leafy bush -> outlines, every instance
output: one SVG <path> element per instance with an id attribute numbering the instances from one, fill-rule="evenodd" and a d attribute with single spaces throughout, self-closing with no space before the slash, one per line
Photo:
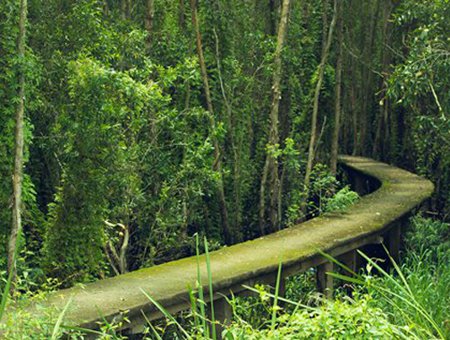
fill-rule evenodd
<path id="1" fill-rule="evenodd" d="M 283 314 L 277 319 L 278 327 L 273 330 L 269 329 L 255 330 L 247 325 L 233 324 L 227 331 L 227 335 L 229 339 L 335 339 L 342 339 L 354 337 L 361 339 L 377 339 L 391 338 L 397 335 L 403 334 L 402 330 L 398 327 L 390 323 L 386 315 L 381 309 L 371 306 L 371 297 L 368 295 L 363 295 L 354 300 L 348 298 L 335 301 L 323 301 L 323 305 L 319 307 L 299 310 L 290 315 L 288 314 Z"/>
<path id="2" fill-rule="evenodd" d="M 311 183 L 309 191 L 309 210 L 313 216 L 319 215 L 323 212 L 327 202 L 333 197 L 338 187 L 339 183 L 336 178 L 329 170 L 327 166 L 323 164 L 316 164 L 313 169 L 311 176 Z"/>
<path id="3" fill-rule="evenodd" d="M 450 224 L 442 222 L 442 221 L 429 218 L 425 218 L 420 215 L 417 215 L 411 219 L 411 229 L 406 233 L 405 243 L 407 250 L 416 254 L 423 254 L 427 253 L 427 256 L 432 256 L 433 260 L 443 259 L 446 257 L 450 256 Z"/>
<path id="4" fill-rule="evenodd" d="M 325 209 L 323 209 L 327 212 L 340 211 L 344 210 L 354 203 L 359 199 L 359 194 L 351 190 L 349 186 L 347 185 L 336 193 L 336 194 L 327 200 L 326 199 Z"/>
<path id="5" fill-rule="evenodd" d="M 59 312 L 53 308 L 46 308 L 45 310 L 41 310 L 39 316 L 27 309 L 32 303 L 38 302 L 44 297 L 43 293 L 35 295 L 33 298 L 23 298 L 16 302 L 15 306 L 8 309 L 8 312 L 3 315 L 0 325 L 0 338 L 15 340 L 42 339 L 57 339 L 61 334 L 60 330 L 54 328 Z M 51 337 L 54 332 L 55 337 Z"/>
<path id="6" fill-rule="evenodd" d="M 291 190 L 287 199 L 289 203 L 286 210 L 286 222 L 288 226 L 293 224 L 302 218 L 305 218 L 305 212 L 302 206 L 307 199 L 307 214 L 310 218 L 316 216 L 324 212 L 341 211 L 347 208 L 359 199 L 359 195 L 355 192 L 347 185 L 339 189 L 343 184 L 331 173 L 326 165 L 318 163 L 314 167 L 311 176 L 311 183 L 309 192 L 304 191 L 303 189 Z M 304 196 L 308 194 L 308 199 Z"/>

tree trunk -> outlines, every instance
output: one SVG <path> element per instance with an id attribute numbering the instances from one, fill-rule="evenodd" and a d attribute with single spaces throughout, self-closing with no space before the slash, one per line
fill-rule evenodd
<path id="1" fill-rule="evenodd" d="M 327 0 L 323 0 L 322 3 L 322 45 L 321 43 L 322 47 L 321 55 L 323 56 L 325 52 L 327 44 L 328 28 L 328 14 L 327 12 L 328 8 L 327 4 Z"/>
<path id="2" fill-rule="evenodd" d="M 145 27 L 147 32 L 146 43 L 146 47 L 148 52 L 151 48 L 152 40 L 153 36 L 153 32 L 154 12 L 154 0 L 147 0 L 146 5 L 146 6 Z"/>
<path id="3" fill-rule="evenodd" d="M 281 54 L 285 38 L 289 12 L 290 0 L 283 0 L 281 16 L 279 24 L 276 49 L 274 59 L 274 67 L 272 91 L 272 100 L 270 116 L 270 128 L 268 146 L 269 149 L 266 158 L 261 182 L 260 191 L 259 221 L 261 234 L 265 234 L 265 217 L 266 213 L 265 203 L 266 199 L 265 190 L 268 179 L 269 181 L 269 200 L 270 204 L 269 209 L 270 227 L 272 230 L 278 220 L 278 209 L 277 205 L 280 187 L 278 172 L 278 157 L 273 155 L 273 151 L 279 143 L 279 134 L 278 130 L 279 118 L 279 105 L 281 97 L 281 93 L 280 86 L 282 74 L 282 65 Z"/>
<path id="4" fill-rule="evenodd" d="M 350 94 L 350 104 L 352 115 L 352 123 L 353 139 L 352 148 L 353 146 L 352 155 L 357 155 L 358 151 L 358 143 L 359 139 L 358 134 L 359 136 L 358 127 L 358 118 L 357 109 L 358 111 L 355 84 L 356 82 L 357 84 L 357 77 L 355 73 L 357 73 L 354 71 L 350 71 L 351 75 Z M 352 57 L 351 60 L 355 61 L 355 58 Z"/>
<path id="5" fill-rule="evenodd" d="M 221 161 L 220 146 L 217 138 L 213 132 L 211 138 L 213 143 L 215 160 L 214 161 L 214 170 L 219 174 L 219 178 L 217 188 L 217 193 L 219 201 L 221 219 L 224 239 L 227 244 L 233 243 L 233 234 L 230 228 L 229 223 L 227 207 L 225 196 Z M 192 21 L 196 35 L 196 43 L 197 51 L 201 72 L 207 107 L 209 114 L 210 124 L 213 131 L 214 131 L 216 127 L 214 112 L 210 91 L 207 72 L 203 52 L 202 41 L 199 26 L 196 0 L 190 0 L 191 7 Z"/>
<path id="6" fill-rule="evenodd" d="M 20 0 L 19 32 L 17 46 L 19 61 L 19 100 L 15 119 L 16 123 L 15 130 L 15 152 L 14 161 L 13 184 L 13 195 L 12 222 L 8 253 L 8 269 L 14 283 L 16 274 L 16 259 L 18 252 L 18 238 L 22 230 L 21 214 L 22 202 L 23 161 L 24 147 L 24 117 L 25 83 L 24 65 L 25 49 L 26 28 L 27 10 L 27 0 Z M 12 289 L 15 285 L 11 285 Z"/>
<path id="7" fill-rule="evenodd" d="M 305 188 L 306 192 L 305 199 L 306 201 L 309 191 L 310 177 L 312 170 L 315 157 L 315 151 L 316 139 L 317 127 L 319 104 L 320 92 L 322 85 L 325 67 L 327 62 L 329 52 L 332 40 L 333 31 L 336 23 L 337 3 L 340 0 L 335 0 L 334 3 L 333 17 L 328 30 L 328 34 L 325 47 L 323 50 L 321 61 L 319 65 L 318 79 L 316 84 L 314 96 L 313 109 L 311 126 L 310 139 L 307 164 L 304 183 Z"/>
<path id="8" fill-rule="evenodd" d="M 332 137 L 331 154 L 331 162 L 330 169 L 333 174 L 336 175 L 337 167 L 337 160 L 339 140 L 340 129 L 341 111 L 341 101 L 342 79 L 342 74 L 343 58 L 342 54 L 343 34 L 343 5 L 342 1 L 339 1 L 337 9 L 337 46 L 336 76 L 335 89 L 335 115 L 334 128 Z"/>

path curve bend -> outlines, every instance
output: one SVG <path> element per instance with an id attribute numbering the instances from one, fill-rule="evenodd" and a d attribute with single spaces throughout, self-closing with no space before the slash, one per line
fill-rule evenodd
<path id="1" fill-rule="evenodd" d="M 407 171 L 367 158 L 348 156 L 340 156 L 339 161 L 344 167 L 358 174 L 377 181 L 381 184 L 377 190 L 366 195 L 344 212 L 327 214 L 264 237 L 220 249 L 210 253 L 214 292 L 226 292 L 239 290 L 243 283 L 255 283 L 260 278 L 269 277 L 276 273 L 280 259 L 287 274 L 300 272 L 320 263 L 318 250 L 337 255 L 366 244 L 376 242 L 393 224 L 430 197 L 434 189 L 433 184 L 429 181 Z M 138 317 L 144 310 L 150 319 L 157 318 L 157 313 L 141 291 L 144 290 L 169 310 L 173 312 L 189 306 L 188 287 L 195 287 L 197 275 L 197 262 L 195 257 L 190 257 L 87 284 L 83 288 L 77 287 L 58 291 L 50 294 L 41 307 L 55 306 L 62 309 L 71 297 L 72 301 L 65 318 L 68 323 L 91 328 L 103 317 L 110 319 L 118 315 L 123 311 L 129 311 L 129 318 Z M 200 257 L 203 284 L 207 282 L 204 257 Z"/>

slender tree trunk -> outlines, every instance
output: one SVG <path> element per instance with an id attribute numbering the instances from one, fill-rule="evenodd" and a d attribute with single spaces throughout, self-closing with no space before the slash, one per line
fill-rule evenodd
<path id="1" fill-rule="evenodd" d="M 352 155 L 357 155 L 358 151 L 358 145 L 359 139 L 358 134 L 359 136 L 358 125 L 357 102 L 355 84 L 357 80 L 356 72 L 351 72 L 352 76 L 351 75 L 350 94 L 350 103 L 352 115 L 352 121 L 353 139 L 353 143 L 352 147 L 353 147 Z M 354 58 L 350 58 L 353 59 L 354 61 Z"/>
<path id="2" fill-rule="evenodd" d="M 268 179 L 269 181 L 269 203 L 270 201 L 269 212 L 270 224 L 271 230 L 275 226 L 278 220 L 278 209 L 277 205 L 280 187 L 278 172 L 278 161 L 277 157 L 273 155 L 272 149 L 276 148 L 279 143 L 279 134 L 278 130 L 279 120 L 279 105 L 281 97 L 281 91 L 280 86 L 282 74 L 282 63 L 281 54 L 285 39 L 289 12 L 290 0 L 283 0 L 281 16 L 278 31 L 277 42 L 274 59 L 274 67 L 272 91 L 272 100 L 270 116 L 270 128 L 268 146 L 271 150 L 267 153 L 261 181 L 260 191 L 259 221 L 261 234 L 265 234 L 265 214 L 266 209 L 265 205 L 266 197 L 265 190 Z"/>
<path id="3" fill-rule="evenodd" d="M 357 67 L 360 63 L 358 59 L 354 53 L 348 52 L 350 53 L 346 53 L 346 64 L 347 72 L 346 79 L 348 79 L 347 86 L 348 91 L 346 104 L 347 104 L 349 114 L 348 131 L 349 136 L 348 141 L 349 144 L 348 153 L 351 149 L 351 155 L 356 155 L 358 152 L 357 148 L 358 148 L 359 135 L 358 126 L 358 114 L 361 110 L 358 106 L 358 91 L 355 84 L 362 84 L 359 75 L 359 67 Z M 351 13 L 362 13 L 362 9 L 355 6 L 360 5 L 361 1 L 350 1 L 348 7 L 345 12 L 347 15 L 347 19 L 348 24 L 345 31 L 346 37 L 346 43 L 348 46 L 350 51 L 358 47 L 356 41 L 361 32 L 358 28 L 355 21 L 355 16 Z"/>
<path id="4" fill-rule="evenodd" d="M 209 114 L 210 124 L 213 131 L 215 130 L 216 125 L 213 106 L 210 91 L 207 72 L 203 52 L 202 42 L 198 20 L 197 5 L 197 0 L 190 0 L 191 7 L 192 21 L 196 35 L 196 43 L 197 51 L 201 72 L 207 107 Z M 214 169 L 219 175 L 219 182 L 217 186 L 217 192 L 219 200 L 220 212 L 224 238 L 225 242 L 229 244 L 233 242 L 233 234 L 230 228 L 229 223 L 227 207 L 224 189 L 222 167 L 221 161 L 220 146 L 217 138 L 213 132 L 211 138 L 213 143 L 215 160 L 214 161 Z"/>
<path id="5" fill-rule="evenodd" d="M 337 9 L 337 45 L 338 43 L 337 50 L 336 73 L 335 92 L 335 117 L 331 149 L 331 162 L 330 169 L 333 174 L 336 175 L 337 167 L 337 160 L 339 140 L 340 129 L 341 111 L 341 101 L 342 79 L 342 74 L 343 58 L 342 54 L 343 34 L 343 2 L 339 1 Z"/>
<path id="6" fill-rule="evenodd" d="M 311 127 L 310 139 L 307 164 L 304 183 L 305 189 L 308 194 L 309 191 L 310 177 L 312 170 L 315 157 L 315 151 L 317 128 L 318 114 L 319 106 L 320 92 L 322 85 L 325 67 L 327 62 L 329 52 L 332 40 L 333 32 L 336 23 L 337 3 L 340 0 L 334 0 L 334 8 L 332 20 L 329 27 L 328 32 L 326 43 L 319 66 L 318 78 L 315 89 L 313 107 Z M 304 195 L 306 200 L 308 195 Z"/>
<path id="7" fill-rule="evenodd" d="M 322 0 L 322 48 L 321 55 L 323 56 L 325 52 L 327 44 L 328 28 L 328 12 L 327 0 Z"/>
<path id="8" fill-rule="evenodd" d="M 154 13 L 155 9 L 154 8 L 154 0 L 147 0 L 146 5 L 146 6 L 145 27 L 147 32 L 146 45 L 147 50 L 148 52 L 151 48 L 152 41 L 153 35 L 153 31 Z"/>
<path id="9" fill-rule="evenodd" d="M 19 99 L 15 119 L 16 123 L 15 130 L 15 152 L 14 161 L 13 184 L 13 195 L 12 222 L 8 253 L 8 269 L 12 276 L 14 283 L 16 275 L 16 266 L 17 246 L 18 248 L 17 240 L 22 230 L 21 214 L 22 204 L 23 161 L 24 147 L 24 121 L 25 79 L 24 68 L 25 46 L 26 31 L 27 9 L 27 0 L 20 0 L 19 34 L 17 44 L 18 55 L 20 63 L 19 80 Z M 13 290 L 14 285 L 11 285 Z"/>
<path id="10" fill-rule="evenodd" d="M 128 225 L 120 223 L 113 224 L 108 221 L 105 221 L 105 224 L 111 227 L 119 227 L 121 232 L 123 235 L 120 240 L 121 244 L 119 244 L 120 248 L 116 248 L 118 245 L 115 245 L 110 239 L 104 246 L 104 252 L 107 257 L 111 267 L 117 276 L 118 275 L 128 272 L 127 257 L 127 250 L 129 243 L 130 234 Z"/>

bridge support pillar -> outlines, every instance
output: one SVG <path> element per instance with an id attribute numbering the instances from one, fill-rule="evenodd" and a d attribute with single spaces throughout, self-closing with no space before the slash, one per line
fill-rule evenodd
<path id="1" fill-rule="evenodd" d="M 387 247 L 391 257 L 392 257 L 394 261 L 398 263 L 399 261 L 399 254 L 401 239 L 401 223 L 399 223 L 399 224 L 392 227 L 388 232 L 388 243 Z"/>
<path id="2" fill-rule="evenodd" d="M 285 277 L 281 277 L 280 280 L 280 282 L 278 296 L 283 297 L 285 297 L 286 291 L 286 279 Z"/>
<path id="3" fill-rule="evenodd" d="M 126 329 L 125 334 L 128 335 L 140 334 L 144 332 L 145 328 L 149 326 L 146 319 L 141 315 L 135 315 L 131 320 L 132 322 L 130 326 Z"/>
<path id="4" fill-rule="evenodd" d="M 216 322 L 217 322 L 216 327 L 216 332 L 218 339 L 222 339 L 222 337 L 223 325 L 227 325 L 227 324 L 231 323 L 233 315 L 232 308 L 226 299 L 224 297 L 214 301 L 214 314 Z"/>
<path id="5" fill-rule="evenodd" d="M 355 273 L 359 273 L 358 272 L 361 267 L 362 263 L 362 258 L 358 253 L 356 249 L 355 249 L 343 254 L 338 257 L 338 261 L 342 263 L 344 265 L 350 270 Z M 345 287 L 345 290 L 349 296 L 352 296 L 353 292 L 354 289 L 352 285 L 346 284 L 345 281 L 343 287 Z M 345 274 L 343 275 L 352 276 L 352 273 L 347 271 L 348 270 L 341 269 L 344 273 Z"/>
<path id="6" fill-rule="evenodd" d="M 278 293 L 278 296 L 281 297 L 285 297 L 286 285 L 286 277 L 283 276 L 283 273 L 280 278 Z M 271 279 L 269 283 L 269 286 L 273 288 L 273 294 L 275 294 L 276 289 L 277 277 L 277 273 L 276 271 L 274 275 Z"/>
<path id="7" fill-rule="evenodd" d="M 358 254 L 356 249 L 343 254 L 339 256 L 338 260 L 352 271 L 356 273 L 357 273 L 359 269 L 361 266 L 361 256 Z M 346 275 L 350 274 L 351 273 L 346 273 Z"/>
<path id="8" fill-rule="evenodd" d="M 319 292 L 323 293 L 325 297 L 331 299 L 333 296 L 333 278 L 331 275 L 327 275 L 326 273 L 331 272 L 333 272 L 334 268 L 334 266 L 332 262 L 327 261 L 317 267 L 317 287 Z"/>

